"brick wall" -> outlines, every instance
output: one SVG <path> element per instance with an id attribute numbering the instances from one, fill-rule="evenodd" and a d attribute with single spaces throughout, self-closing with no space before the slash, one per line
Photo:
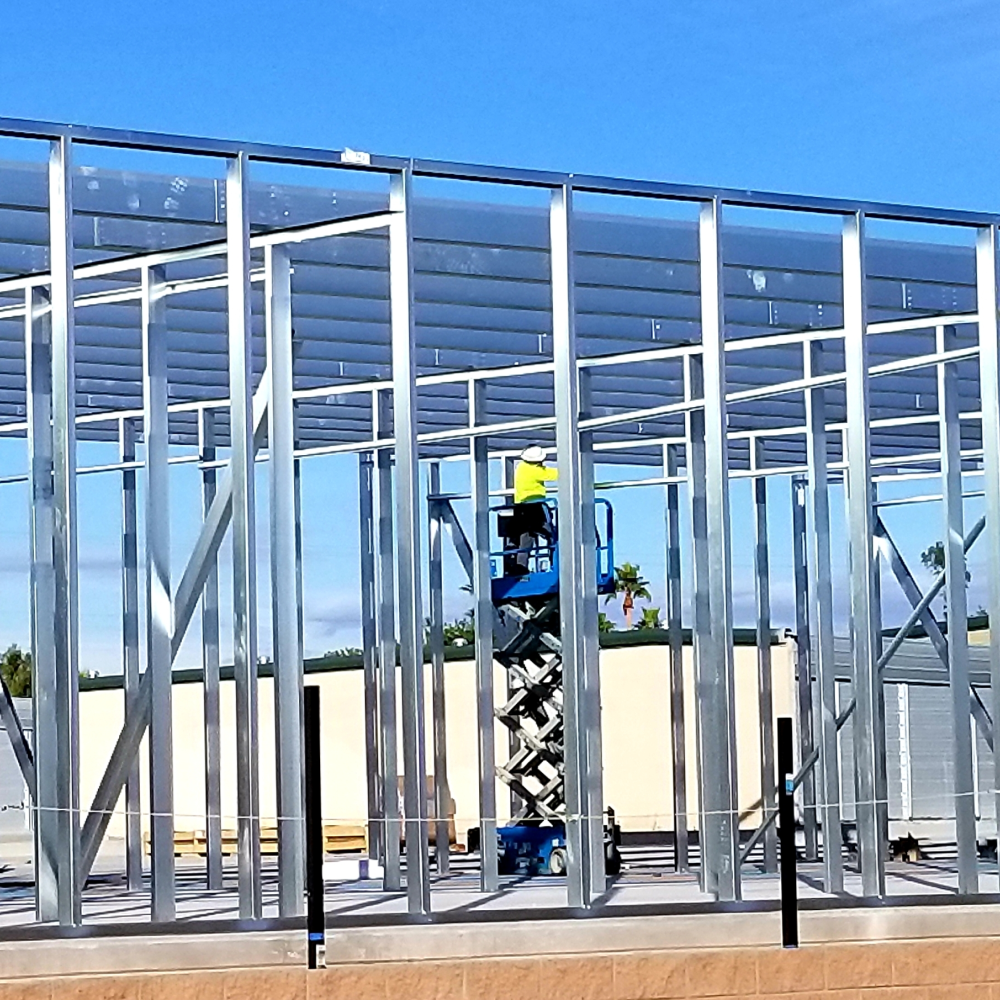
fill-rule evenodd
<path id="1" fill-rule="evenodd" d="M 386 961 L 334 966 L 317 972 L 288 968 L 0 980 L 0 1000 L 280 1000 L 653 1000 L 694 997 L 754 997 L 793 1000 L 880 1000 L 1000 1000 L 1000 938 L 939 938 L 934 940 L 812 945 L 788 952 L 775 948 L 726 948 L 619 952 L 602 954 L 396 962 Z"/>

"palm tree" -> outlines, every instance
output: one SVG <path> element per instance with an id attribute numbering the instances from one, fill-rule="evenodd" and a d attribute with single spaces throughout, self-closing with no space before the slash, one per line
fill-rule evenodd
<path id="1" fill-rule="evenodd" d="M 660 616 L 660 608 L 646 607 L 642 609 L 642 619 L 637 623 L 636 628 L 640 630 L 662 629 L 663 625 Z"/>
<path id="2" fill-rule="evenodd" d="M 651 596 L 648 587 L 649 581 L 641 578 L 639 565 L 626 562 L 615 568 L 614 591 L 606 597 L 606 604 L 619 594 L 623 595 L 622 600 L 622 608 L 625 618 L 626 628 L 630 629 L 632 625 L 632 613 L 636 599 L 650 600 Z"/>

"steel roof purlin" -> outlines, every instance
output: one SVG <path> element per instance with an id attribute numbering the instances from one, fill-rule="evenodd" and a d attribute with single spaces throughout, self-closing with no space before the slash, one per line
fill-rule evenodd
<path id="1" fill-rule="evenodd" d="M 413 197 L 414 301 L 418 437 L 430 458 L 461 452 L 468 437 L 493 435 L 495 448 L 550 434 L 554 409 L 548 229 L 543 208 Z M 83 200 L 75 246 L 78 425 L 97 441 L 108 435 L 100 423 L 134 411 L 142 397 L 137 276 L 153 266 L 166 268 L 161 291 L 169 300 L 170 433 L 174 444 L 195 444 L 196 428 L 184 414 L 227 407 L 225 240 L 190 241 L 222 224 L 226 205 L 209 179 L 136 174 L 86 167 L 73 200 Z M 254 378 L 263 377 L 264 272 L 260 252 L 278 244 L 293 248 L 292 264 L 296 348 L 294 398 L 302 409 L 300 455 L 390 448 L 388 437 L 372 445 L 370 402 L 350 399 L 390 385 L 387 229 L 394 218 L 384 195 L 365 191 L 252 181 L 250 292 Z M 592 404 L 581 426 L 602 433 L 602 461 L 628 461 L 634 443 L 668 437 L 701 402 L 685 398 L 683 360 L 701 352 L 697 231 L 689 221 L 587 211 L 574 208 L 575 308 L 580 348 L 576 364 L 591 373 Z M 724 226 L 721 268 L 730 440 L 765 440 L 804 426 L 804 395 L 825 386 L 830 433 L 843 422 L 844 326 L 839 236 L 794 229 Z M 928 453 L 930 431 L 920 421 L 921 400 L 933 400 L 938 366 L 975 362 L 975 280 L 971 247 L 870 239 L 868 323 L 873 418 L 897 427 L 899 459 Z M 647 198 L 982 227 L 994 223 L 994 215 L 752 191 L 401 158 L 0 119 L 0 134 L 138 149 L 252 159 L 480 182 Z M 1 434 L 23 432 L 22 293 L 50 281 L 45 269 L 0 279 L 0 404 Z M 7 164 L 0 248 L 47 245 L 42 165 Z M 486 381 L 524 388 L 489 394 L 481 422 L 472 430 L 454 388 Z M 942 324 L 961 329 L 954 348 L 943 354 L 924 342 Z M 772 473 L 805 454 L 801 442 L 772 447 Z M 828 360 L 824 374 L 808 375 L 804 355 L 822 345 Z M 975 389 L 964 384 L 958 391 L 965 411 L 976 410 Z M 739 449 L 733 468 L 750 461 Z"/>

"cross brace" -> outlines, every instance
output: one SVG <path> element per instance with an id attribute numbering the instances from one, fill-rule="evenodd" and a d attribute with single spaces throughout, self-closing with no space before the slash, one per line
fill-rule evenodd
<path id="1" fill-rule="evenodd" d="M 887 532 L 880 518 L 876 519 L 874 544 L 882 550 L 891 550 L 898 558 L 898 567 L 890 558 L 890 564 L 914 610 L 877 661 L 877 667 L 880 674 L 918 622 L 922 623 L 943 662 L 947 668 L 947 641 L 929 610 L 930 605 L 943 588 L 945 580 L 942 573 L 926 593 L 922 595 Z M 992 721 L 977 691 L 973 688 L 970 697 L 970 710 L 992 751 L 994 746 Z M 777 811 L 767 815 L 751 837 L 741 854 L 740 862 L 744 864 L 769 827 L 777 818 Z M 819 748 L 815 748 L 802 763 L 793 780 L 793 789 L 797 789 L 819 759 Z M 986 518 L 981 516 L 964 540 L 963 550 L 966 554 L 985 529 Z M 856 703 L 853 698 L 836 719 L 838 732 L 843 727 L 855 709 Z M 904 586 L 900 571 L 909 582 Z M 940 642 L 935 641 L 935 632 Z"/>
<path id="2" fill-rule="evenodd" d="M 144 672 L 138 688 L 133 711 L 126 720 L 98 788 L 81 833 L 81 862 L 79 873 L 81 888 L 88 877 L 149 721 L 151 712 L 151 674 Z M 227 466 L 220 480 L 216 495 L 202 525 L 200 534 L 176 592 L 174 603 L 174 625 L 171 642 L 171 659 L 176 657 L 229 524 L 232 512 L 232 466 Z M 266 370 L 253 397 L 253 444 L 255 455 L 266 438 L 267 425 L 266 417 L 270 383 Z"/>
<path id="3" fill-rule="evenodd" d="M 875 545 L 890 566 L 905 595 L 914 609 L 920 609 L 920 622 L 946 670 L 948 666 L 948 642 L 928 606 L 923 605 L 923 595 L 882 520 L 879 516 L 874 527 Z M 978 692 L 972 687 L 970 702 L 971 713 L 982 735 L 992 751 L 993 747 L 993 726 L 987 710 Z M 880 663 L 880 669 L 885 665 Z"/>

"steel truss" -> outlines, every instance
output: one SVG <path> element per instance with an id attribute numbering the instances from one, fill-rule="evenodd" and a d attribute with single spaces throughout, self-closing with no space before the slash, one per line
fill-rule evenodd
<path id="1" fill-rule="evenodd" d="M 437 868 L 448 871 L 441 824 L 448 795 L 443 692 L 441 531 L 455 539 L 475 596 L 482 889 L 497 889 L 496 778 L 504 780 L 541 817 L 566 805 L 569 904 L 590 907 L 605 890 L 602 767 L 593 512 L 594 490 L 658 484 L 665 487 L 674 791 L 677 866 L 686 869 L 688 816 L 699 816 L 702 886 L 722 900 L 739 899 L 745 849 L 740 842 L 736 768 L 730 482 L 753 479 L 763 809 L 774 809 L 771 709 L 767 493 L 776 478 L 791 479 L 796 493 L 796 571 L 807 588 L 799 607 L 801 716 L 800 750 L 810 852 L 823 840 L 825 888 L 841 891 L 839 768 L 833 651 L 830 484 L 842 484 L 847 504 L 859 854 L 865 896 L 885 894 L 884 710 L 881 672 L 904 638 L 920 621 L 948 669 L 952 692 L 960 887 L 977 890 L 969 712 L 992 742 L 1000 707 L 1000 628 L 991 633 L 992 703 L 970 691 L 965 629 L 940 630 L 928 608 L 943 587 L 952 619 L 965 621 L 965 551 L 981 533 L 988 541 L 991 621 L 1000 621 L 1000 377 L 997 216 L 515 170 L 3 120 L 0 135 L 48 143 L 47 270 L 0 279 L 0 321 L 23 323 L 23 418 L 0 421 L 0 433 L 27 438 L 28 472 L 3 480 L 29 483 L 34 746 L 13 722 L 7 697 L 0 705 L 36 809 L 37 917 L 73 926 L 83 919 L 82 892 L 122 792 L 129 817 L 127 878 L 134 888 L 141 883 L 138 750 L 148 729 L 151 745 L 152 919 L 175 918 L 171 669 L 189 625 L 200 606 L 205 670 L 208 884 L 221 883 L 218 552 L 228 532 L 233 542 L 240 911 L 245 918 L 261 917 L 254 462 L 268 462 L 281 914 L 300 915 L 303 903 L 301 529 L 298 498 L 299 462 L 320 455 L 358 454 L 361 474 L 362 595 L 370 851 L 384 861 L 386 889 L 405 887 L 411 913 L 431 911 L 425 748 L 420 462 L 459 459 L 470 463 L 474 520 L 469 540 L 430 472 L 430 590 Z M 414 186 L 422 177 L 526 186 L 548 190 L 547 348 L 541 361 L 444 371 L 417 364 Z M 582 350 L 579 215 L 573 199 L 584 193 L 687 203 L 698 209 L 695 338 L 594 356 Z M 225 237 L 219 241 L 79 263 L 74 252 L 74 152 L 94 146 L 207 156 L 225 162 Z M 490 598 L 489 462 L 516 455 L 525 439 L 555 442 L 562 555 L 558 637 L 549 657 L 503 645 L 498 658 L 516 678 L 498 711 L 493 687 L 494 623 Z M 122 477 L 125 723 L 88 812 L 79 801 L 77 479 L 104 472 Z M 823 214 L 840 218 L 840 318 L 834 325 L 736 337 L 728 331 L 724 215 L 733 206 Z M 384 240 L 390 377 L 342 378 L 296 385 L 294 254 L 306 246 L 363 234 Z M 871 320 L 868 219 L 929 223 L 976 231 L 974 306 Z M 311 165 L 387 179 L 387 207 L 332 220 L 251 231 L 250 178 L 261 163 Z M 76 323 L 89 311 L 132 303 L 141 306 L 141 406 L 95 406 L 78 401 Z M 873 483 L 940 477 L 946 571 L 938 587 L 922 596 L 878 513 Z M 226 392 L 171 401 L 167 355 L 171 305 L 186 296 L 224 291 Z M 197 542 L 179 576 L 169 565 L 169 469 L 190 462 L 203 473 L 204 518 Z M 683 718 L 681 496 L 689 506 L 697 716 Z M 363 420 L 336 440 L 311 440 L 297 416 L 308 404 L 339 400 L 363 404 Z M 882 650 L 879 560 L 897 577 L 915 610 L 898 637 Z M 145 482 L 146 669 L 140 673 L 136 474 Z M 634 365 L 672 364 L 661 399 L 623 404 Z M 100 431 L 120 441 L 120 461 L 78 468 L 77 437 Z M 661 475 L 595 485 L 594 462 L 630 460 L 661 464 Z M 968 534 L 963 524 L 963 477 L 981 476 L 987 514 Z M 690 796 L 684 784 L 685 724 L 696 727 L 700 783 Z M 171 453 L 172 426 L 187 416 L 197 422 L 197 452 Z M 254 368 L 254 302 L 262 290 L 266 359 L 263 374 Z M 494 759 L 494 718 L 514 731 L 516 750 L 499 769 Z M 913 379 L 931 378 L 934 413 L 904 404 Z M 423 398 L 448 402 L 450 425 L 430 428 L 421 422 Z M 967 404 L 961 381 L 974 368 L 979 408 Z M 541 714 L 529 731 L 519 704 L 530 696 Z M 398 802 L 397 713 L 401 728 L 403 799 Z M 212 267 L 192 278 L 174 271 L 195 262 Z M 774 867 L 774 847 L 764 824 L 765 866 Z M 557 673 L 563 702 L 550 704 Z"/>

